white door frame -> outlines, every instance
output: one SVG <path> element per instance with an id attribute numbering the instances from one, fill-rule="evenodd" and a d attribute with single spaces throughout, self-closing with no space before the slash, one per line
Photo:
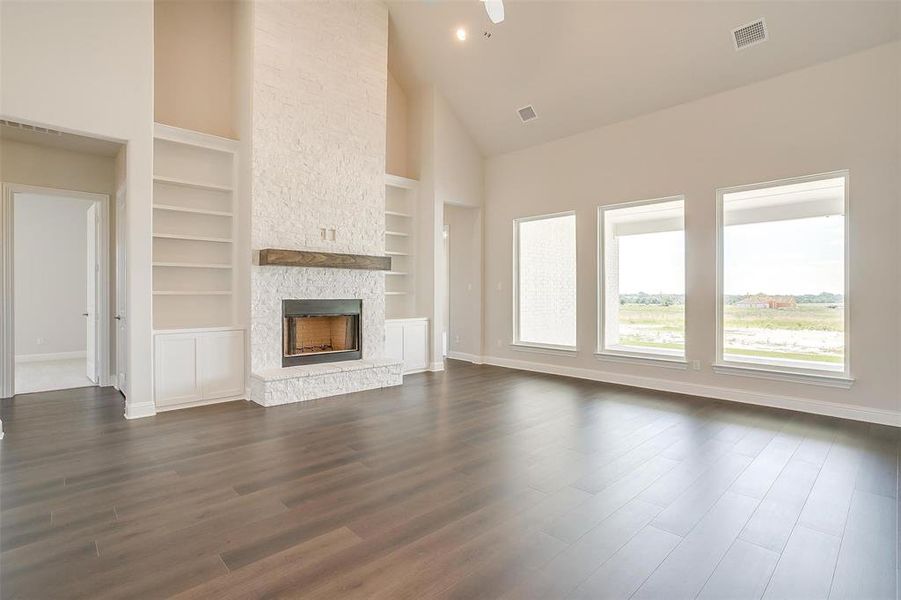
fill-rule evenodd
<path id="1" fill-rule="evenodd" d="M 14 395 L 15 361 L 14 264 L 14 195 L 18 193 L 30 193 L 88 200 L 94 202 L 99 208 L 101 233 L 97 250 L 100 264 L 100 274 L 97 287 L 98 329 L 96 351 L 96 361 L 99 371 L 99 386 L 108 386 L 110 381 L 109 362 L 109 195 L 47 187 L 2 182 L 2 201 L 0 205 L 0 279 L 0 372 L 0 397 L 6 398 Z"/>

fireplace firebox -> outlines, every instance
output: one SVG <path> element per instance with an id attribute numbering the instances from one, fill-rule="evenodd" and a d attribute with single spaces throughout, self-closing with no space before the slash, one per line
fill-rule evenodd
<path id="1" fill-rule="evenodd" d="M 358 359 L 362 358 L 362 301 L 358 299 L 338 299 L 334 300 L 318 299 L 285 299 L 283 303 L 283 367 Z"/>

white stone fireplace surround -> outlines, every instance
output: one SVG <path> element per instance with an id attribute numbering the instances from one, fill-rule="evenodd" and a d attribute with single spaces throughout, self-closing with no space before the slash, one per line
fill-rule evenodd
<path id="1" fill-rule="evenodd" d="M 340 394 L 402 384 L 402 363 L 382 357 L 384 342 L 384 273 L 377 271 L 349 269 L 307 268 L 255 265 L 251 274 L 251 400 L 266 407 L 321 398 Z M 362 360 L 282 367 L 282 299 L 362 299 Z"/>
<path id="2" fill-rule="evenodd" d="M 384 256 L 385 158 L 388 31 L 388 8 L 381 2 L 309 2 L 273 1 L 253 3 L 252 78 L 248 135 L 250 159 L 250 248 L 257 250 L 269 248 Z M 256 265 L 251 267 L 250 311 L 251 399 L 265 406 L 301 401 L 402 383 L 401 364 L 384 360 L 384 272 L 367 270 Z M 363 360 L 281 368 L 282 299 L 360 298 L 363 303 Z"/>

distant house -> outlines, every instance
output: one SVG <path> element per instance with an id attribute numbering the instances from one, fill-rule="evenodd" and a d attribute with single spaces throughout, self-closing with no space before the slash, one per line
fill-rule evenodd
<path id="1" fill-rule="evenodd" d="M 795 308 L 797 305 L 796 299 L 792 296 L 775 296 L 760 294 L 747 296 L 735 303 L 735 306 L 745 308 L 756 308 L 760 309 L 767 308 L 776 309 L 791 308 Z"/>

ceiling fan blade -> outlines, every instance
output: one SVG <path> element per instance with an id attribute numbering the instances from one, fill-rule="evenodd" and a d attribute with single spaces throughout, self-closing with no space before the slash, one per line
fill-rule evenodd
<path id="1" fill-rule="evenodd" d="M 504 21 L 504 8 L 502 0 L 483 0 L 487 14 L 492 23 L 498 24 Z"/>

